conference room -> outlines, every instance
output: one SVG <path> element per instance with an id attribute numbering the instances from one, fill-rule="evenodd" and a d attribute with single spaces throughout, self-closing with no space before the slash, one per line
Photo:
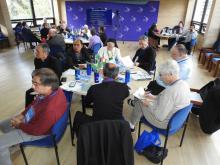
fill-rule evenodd
<path id="1" fill-rule="evenodd" d="M 220 159 L 220 70 L 220 0 L 113 0 L 0 0 L 0 7 L 0 106 L 0 165 L 19 165 L 23 164 L 38 165 L 70 164 L 85 165 L 93 164 L 98 165 L 112 164 L 121 165 L 163 164 L 170 165 L 217 165 Z"/>

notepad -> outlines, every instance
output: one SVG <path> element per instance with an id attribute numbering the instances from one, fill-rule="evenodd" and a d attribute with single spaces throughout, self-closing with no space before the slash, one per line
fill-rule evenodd
<path id="1" fill-rule="evenodd" d="M 131 56 L 124 56 L 126 57 L 122 57 L 121 60 L 124 66 L 128 68 L 133 68 L 134 66 L 134 64 L 130 57 Z"/>
<path id="2" fill-rule="evenodd" d="M 200 103 L 204 102 L 203 101 L 199 93 L 195 92 L 192 92 L 191 90 L 190 95 L 191 101 L 195 101 Z"/>

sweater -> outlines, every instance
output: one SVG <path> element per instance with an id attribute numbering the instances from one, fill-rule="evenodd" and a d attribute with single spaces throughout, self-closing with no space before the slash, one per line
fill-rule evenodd
<path id="1" fill-rule="evenodd" d="M 94 120 L 99 120 L 108 119 L 112 120 L 117 119 L 123 119 L 122 113 L 123 107 L 123 102 L 125 98 L 129 96 L 129 93 L 128 86 L 122 83 L 117 82 L 113 81 L 106 81 L 108 82 L 103 82 L 100 84 L 98 84 L 91 86 L 87 93 L 86 99 L 86 105 L 90 105 L 91 103 L 95 104 L 93 106 L 93 116 Z"/>
<path id="2" fill-rule="evenodd" d="M 33 101 L 31 105 L 27 106 L 27 107 L 22 113 L 24 116 L 31 106 L 33 107 L 35 114 L 31 120 L 27 123 L 21 123 L 18 128 L 22 130 L 24 132 L 31 135 L 37 136 L 44 135 L 48 135 L 50 132 L 52 127 L 62 116 L 66 110 L 67 106 L 67 104 L 65 96 L 62 90 L 60 88 L 56 91 L 55 91 L 50 95 L 45 97 L 44 99 L 40 100 L 37 98 Z"/>
<path id="3" fill-rule="evenodd" d="M 157 127 L 162 128 L 166 128 L 169 121 L 173 114 L 179 110 L 189 105 L 190 103 L 190 89 L 187 83 L 182 80 L 178 80 L 178 81 L 174 83 L 175 84 L 169 86 L 164 90 L 160 93 L 154 101 L 150 103 L 148 107 L 143 107 L 143 111 L 147 110 L 144 113 L 144 117 L 152 124 Z"/>
<path id="4" fill-rule="evenodd" d="M 52 69 L 57 75 L 59 79 L 60 78 L 62 73 L 62 66 L 60 61 L 54 57 L 50 56 L 49 54 L 48 57 L 43 61 L 40 59 L 35 58 L 34 61 L 35 69 L 46 68 Z"/>
<path id="5" fill-rule="evenodd" d="M 135 55 L 132 60 L 134 62 L 138 62 L 139 64 L 138 68 L 139 67 L 147 71 L 148 72 L 154 69 L 156 64 L 156 59 L 155 61 L 156 56 L 156 52 L 153 48 L 149 47 L 148 47 L 144 49 L 141 49 L 141 48 L 136 51 Z"/>

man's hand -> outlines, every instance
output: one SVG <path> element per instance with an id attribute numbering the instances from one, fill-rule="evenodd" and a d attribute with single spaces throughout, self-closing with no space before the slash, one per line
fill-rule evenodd
<path id="1" fill-rule="evenodd" d="M 135 66 L 139 66 L 139 62 L 135 62 Z"/>
<path id="2" fill-rule="evenodd" d="M 147 107 L 148 107 L 149 103 L 150 103 L 148 99 L 144 99 L 146 100 L 142 100 L 143 105 Z"/>
<path id="3" fill-rule="evenodd" d="M 153 95 L 148 91 L 146 92 L 145 93 L 145 97 L 148 99 L 152 100 L 156 99 L 157 96 Z"/>
<path id="4" fill-rule="evenodd" d="M 79 68 L 82 69 L 86 68 L 86 64 L 78 64 Z"/>
<path id="5" fill-rule="evenodd" d="M 16 116 L 11 119 L 11 125 L 16 128 L 22 123 L 24 119 L 24 115 L 20 114 Z"/>

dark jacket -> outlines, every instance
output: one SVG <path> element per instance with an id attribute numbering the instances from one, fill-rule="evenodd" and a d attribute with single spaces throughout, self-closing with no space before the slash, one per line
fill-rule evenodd
<path id="1" fill-rule="evenodd" d="M 45 68 L 49 68 L 53 70 L 57 75 L 59 79 L 60 79 L 62 72 L 62 67 L 61 62 L 57 59 L 53 57 L 48 55 L 47 59 L 44 61 L 41 60 L 36 58 L 34 60 L 35 69 Z"/>
<path id="2" fill-rule="evenodd" d="M 81 55 L 79 56 L 77 56 L 74 50 L 72 49 L 74 48 L 70 48 L 67 52 L 67 57 L 66 55 L 67 61 L 66 60 L 67 66 L 67 68 L 72 68 L 74 66 L 78 67 L 78 64 L 85 64 L 86 62 L 90 62 L 90 58 L 88 52 L 86 48 L 82 48 L 81 51 Z"/>
<path id="3" fill-rule="evenodd" d="M 81 126 L 79 131 L 79 135 L 77 139 L 77 165 L 134 165 L 134 157 L 132 139 L 130 129 L 128 122 L 121 120 L 106 120 L 102 121 L 99 121 L 85 124 Z"/>
<path id="4" fill-rule="evenodd" d="M 40 42 L 38 43 L 42 42 L 33 34 L 31 30 L 25 27 L 23 27 L 22 30 L 22 34 L 26 42 Z"/>
<path id="5" fill-rule="evenodd" d="M 220 129 L 220 84 L 217 84 L 217 85 L 209 89 L 209 90 L 203 101 L 203 103 L 199 112 L 199 120 L 201 129 L 206 133 L 209 134 L 213 133 L 219 129 Z"/>
<path id="6" fill-rule="evenodd" d="M 53 47 L 57 47 L 57 46 L 63 49 L 64 51 L 66 47 L 63 36 L 60 34 L 56 34 L 54 37 L 50 38 L 47 42 L 50 48 Z"/>
<path id="7" fill-rule="evenodd" d="M 117 82 L 113 81 L 109 81 L 107 82 L 102 82 L 101 84 L 97 84 L 90 87 L 87 93 L 86 99 L 86 104 L 87 106 L 93 103 L 93 116 L 94 120 L 102 120 L 107 119 L 111 120 L 118 119 L 123 119 L 122 110 L 123 112 L 123 102 L 125 98 L 129 96 L 129 93 L 128 86 L 122 83 Z"/>
<path id="8" fill-rule="evenodd" d="M 106 33 L 99 33 L 99 36 L 104 46 L 106 46 L 106 44 L 107 38 Z"/>
<path id="9" fill-rule="evenodd" d="M 47 38 L 47 36 L 49 32 L 49 28 L 43 28 L 40 30 L 41 38 Z"/>
<path id="10" fill-rule="evenodd" d="M 156 64 L 156 59 L 155 61 L 156 56 L 156 52 L 153 48 L 149 47 L 145 48 L 147 49 L 141 49 L 141 48 L 137 50 L 135 55 L 132 60 L 133 62 L 137 61 L 139 63 L 139 67 L 147 71 L 148 72 L 154 69 Z"/>

